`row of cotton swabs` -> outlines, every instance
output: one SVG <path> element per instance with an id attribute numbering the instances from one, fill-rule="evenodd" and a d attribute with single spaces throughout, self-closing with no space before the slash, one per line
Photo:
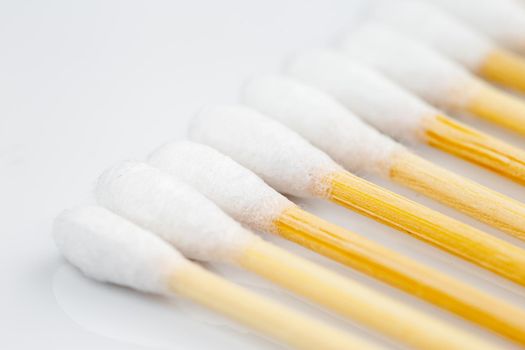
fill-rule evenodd
<path id="1" fill-rule="evenodd" d="M 423 349 L 488 349 L 493 347 L 476 337 L 263 241 L 248 230 L 264 231 L 278 235 L 436 305 L 521 344 L 525 344 L 525 312 L 516 307 L 304 211 L 277 192 L 303 197 L 324 198 L 366 215 L 523 286 L 525 282 L 525 251 L 515 246 L 366 181 L 350 173 L 381 175 L 422 193 L 520 239 L 525 239 L 525 205 L 448 171 L 417 156 L 394 139 L 404 142 L 423 142 L 494 171 L 520 183 L 525 183 L 525 152 L 449 118 L 435 106 L 474 114 L 525 134 L 525 104 L 482 81 L 443 55 L 447 55 L 485 77 L 521 90 L 525 87 L 525 62 L 433 6 L 406 1 L 375 9 L 372 15 L 376 22 L 364 23 L 345 40 L 343 52 L 321 50 L 294 57 L 286 66 L 286 75 L 254 78 L 243 87 L 242 101 L 246 106 L 218 106 L 205 109 L 193 120 L 189 135 L 192 141 L 170 143 L 152 153 L 146 163 L 128 162 L 113 167 L 100 178 L 95 192 L 99 207 L 87 207 L 64 212 L 55 222 L 55 239 L 66 258 L 89 276 L 149 292 L 182 295 L 225 314 L 287 344 L 298 348 L 325 349 L 370 348 L 377 347 L 234 285 L 182 257 L 200 261 L 224 261 L 244 267 L 300 295 L 406 345 Z M 470 51 L 471 62 L 449 46 L 468 45 L 467 38 L 484 48 Z M 444 28 L 456 30 L 457 36 L 447 37 L 437 33 Z"/>

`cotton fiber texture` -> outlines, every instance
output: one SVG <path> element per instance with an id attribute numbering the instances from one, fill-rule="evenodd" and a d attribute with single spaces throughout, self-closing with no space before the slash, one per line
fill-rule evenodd
<path id="1" fill-rule="evenodd" d="M 289 127 L 304 137 L 350 171 L 360 173 L 388 174 L 392 154 L 404 148 L 363 122 L 337 101 L 320 90 L 285 77 L 275 76 L 267 76 L 253 79 L 244 85 L 242 99 L 245 104 L 262 112 Z"/>
<path id="2" fill-rule="evenodd" d="M 525 33 L 523 28 L 525 28 L 525 11 L 516 0 L 425 0 L 428 2 L 438 6 L 491 38 L 497 43 L 516 51 L 525 52 Z"/>
<path id="3" fill-rule="evenodd" d="M 375 20 L 382 23 L 394 30 L 416 39 L 426 45 L 430 46 L 446 56 L 454 60 L 472 71 L 476 71 L 482 66 L 487 56 L 497 47 L 491 41 L 457 19 L 436 7 L 428 3 L 412 0 L 407 1 L 394 1 L 384 2 L 374 7 L 372 17 Z"/>
<path id="4" fill-rule="evenodd" d="M 208 146 L 188 141 L 180 141 L 166 144 L 155 151 L 148 157 L 148 162 L 187 183 L 203 194 L 233 218 L 254 230 L 269 232 L 275 231 L 273 222 L 281 215 L 283 211 L 295 205 L 290 201 L 272 188 L 256 175 L 233 160 Z"/>
<path id="5" fill-rule="evenodd" d="M 324 197 L 328 188 L 324 179 L 333 172 L 343 170 L 331 158 L 310 144 L 300 136 L 283 125 L 250 108 L 236 105 L 210 107 L 203 110 L 192 121 L 189 132 L 190 139 L 206 144 L 229 156 L 236 161 L 254 172 L 272 187 L 280 192 L 302 197 Z"/>
<path id="6" fill-rule="evenodd" d="M 423 133 L 422 124 L 425 118 L 433 117 L 440 112 L 412 94 L 396 85 L 372 69 L 362 65 L 337 52 L 328 50 L 317 50 L 295 56 L 286 66 L 286 73 L 292 77 L 319 88 L 332 96 L 366 122 L 386 134 L 398 140 L 410 143 L 418 143 Z"/>
<path id="7" fill-rule="evenodd" d="M 372 22 L 368 22 L 348 35 L 342 46 L 344 53 L 349 57 L 376 69 L 398 84 L 419 96 L 435 106 L 452 110 L 460 110 L 465 107 L 480 82 L 458 64 L 448 59 L 437 52 L 426 46 L 391 30 L 383 25 Z"/>
<path id="8" fill-rule="evenodd" d="M 53 232 L 55 241 L 59 249 L 66 259 L 89 277 L 99 281 L 113 283 L 146 292 L 168 294 L 167 282 L 170 276 L 178 269 L 188 263 L 179 253 L 165 242 L 150 232 L 144 230 L 121 217 L 101 207 L 90 206 L 66 211 L 58 216 L 54 223 Z"/>
<path id="9" fill-rule="evenodd" d="M 95 190 L 96 197 L 99 204 L 126 218 L 142 227 L 155 233 L 174 245 L 186 257 L 202 261 L 219 261 L 228 260 L 256 236 L 247 231 L 210 201 L 193 188 L 156 168 L 144 163 L 136 162 L 124 162 L 108 170 L 100 177 Z"/>

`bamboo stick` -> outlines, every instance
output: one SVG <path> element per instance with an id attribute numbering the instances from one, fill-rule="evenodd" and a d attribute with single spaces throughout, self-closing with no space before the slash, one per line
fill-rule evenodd
<path id="1" fill-rule="evenodd" d="M 291 310 L 279 304 L 259 296 L 225 280 L 207 271 L 195 264 L 189 264 L 185 268 L 175 272 L 168 283 L 171 291 L 229 317 L 261 333 L 276 339 L 295 348 L 308 350 L 325 349 L 341 350 L 346 349 L 379 349 L 380 347 L 350 335 Z"/>
<path id="2" fill-rule="evenodd" d="M 408 151 L 396 154 L 392 162 L 389 177 L 395 182 L 414 190 L 471 216 L 489 225 L 508 233 L 517 238 L 525 240 L 525 205 L 519 202 L 446 170 Z"/>
<path id="3" fill-rule="evenodd" d="M 332 224 L 302 210 L 266 184 L 252 172 L 210 147 L 190 142 L 176 142 L 164 146 L 150 155 L 150 161 L 162 169 L 194 186 L 226 212 L 250 228 L 278 235 L 366 274 L 443 308 L 516 341 L 525 343 L 525 325 L 521 321 L 525 316 L 523 311 L 496 298 L 480 292 L 457 280 L 449 277 L 412 259 L 406 258 L 363 237 Z M 261 259 L 260 264 L 268 264 L 277 268 L 271 269 L 273 275 L 269 278 L 284 287 L 324 305 L 350 318 L 356 318 L 350 311 L 345 311 L 344 298 L 335 300 L 318 294 L 325 284 L 326 275 L 311 272 L 306 280 L 301 277 L 304 273 L 289 272 L 296 269 L 296 264 L 269 260 L 264 252 L 251 254 L 243 249 L 230 259 L 250 269 L 249 265 L 241 260 Z M 330 294 L 331 278 L 327 279 L 325 295 Z M 252 267 L 254 271 L 266 277 L 266 272 Z M 320 175 L 319 187 L 326 188 Z M 221 171 L 210 172 L 212 168 Z"/>
<path id="4" fill-rule="evenodd" d="M 437 117 L 425 119 L 424 128 L 424 138 L 429 145 L 488 169 L 521 184 L 525 184 L 525 151 L 505 143 L 486 134 L 482 133 L 442 115 L 435 116 Z"/>
<path id="5" fill-rule="evenodd" d="M 509 94 L 499 90 L 487 84 L 482 84 L 472 89 L 472 95 L 466 105 L 464 110 L 490 122 L 497 124 L 525 136 L 525 104 L 517 98 Z"/>
<path id="6" fill-rule="evenodd" d="M 242 323 L 265 335 L 300 349 L 329 349 L 340 350 L 356 348 L 375 349 L 379 347 L 357 338 L 278 303 L 253 293 L 205 270 L 200 266 L 188 260 L 161 238 L 108 210 L 97 206 L 90 206 L 65 211 L 56 218 L 53 227 L 53 235 L 59 249 L 65 258 L 87 276 L 97 281 L 108 282 L 145 292 L 166 296 L 176 295 L 185 297 Z"/>
<path id="7" fill-rule="evenodd" d="M 357 177 L 347 172 L 342 171 L 333 174 L 330 180 L 331 192 L 328 198 L 334 202 L 370 217 L 376 220 L 399 230 L 502 276 L 521 285 L 525 285 L 525 251 L 511 244 L 491 236 L 474 228 L 382 188 Z"/>
<path id="8" fill-rule="evenodd" d="M 520 91 L 525 93 L 525 61 L 518 55 L 504 49 L 498 49 L 492 51 L 486 56 L 484 61 L 478 69 L 478 74 L 479 74 L 486 79 L 497 83 Z"/>
<path id="9" fill-rule="evenodd" d="M 297 207 L 293 207 L 283 212 L 275 222 L 278 235 L 381 281 L 456 314 L 465 319 L 487 328 L 521 344 L 525 344 L 525 312 L 503 301 L 481 292 L 459 281 L 383 247 L 359 235 L 323 220 Z"/>
<path id="10" fill-rule="evenodd" d="M 285 251 L 260 240 L 249 246 L 244 253 L 236 260 L 240 265 L 284 286 L 300 295 L 302 295 L 343 315 L 357 320 L 361 323 L 379 331 L 409 346 L 420 349 L 447 349 L 486 348 L 488 345 L 465 332 L 459 330 L 400 303 L 396 302 L 354 282 L 343 278 L 303 259 L 293 256 Z"/>

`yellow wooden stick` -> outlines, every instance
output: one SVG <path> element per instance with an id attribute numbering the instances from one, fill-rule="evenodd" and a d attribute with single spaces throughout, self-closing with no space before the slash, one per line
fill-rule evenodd
<path id="1" fill-rule="evenodd" d="M 488 54 L 478 70 L 478 74 L 487 79 L 502 85 L 510 87 L 520 91 L 525 92 L 525 61 L 518 55 L 504 49 L 497 49 Z"/>
<path id="2" fill-rule="evenodd" d="M 525 312 L 498 299 L 483 293 L 455 279 L 449 277 L 433 269 L 429 268 L 364 238 L 359 235 L 323 220 L 296 207 L 292 207 L 281 214 L 275 221 L 278 235 L 334 260 L 445 309 L 522 344 L 525 344 Z M 325 303 L 339 303 L 337 299 L 318 302 Z M 294 283 L 292 278 L 288 283 Z"/>
<path id="3" fill-rule="evenodd" d="M 229 214 L 250 228 L 276 234 L 407 292 L 517 341 L 525 344 L 525 325 L 521 320 L 525 319 L 524 312 L 498 299 L 482 293 L 455 279 L 445 276 L 436 270 L 404 257 L 369 240 L 323 220 L 302 210 L 272 189 L 253 173 L 231 159 L 207 146 L 186 142 L 169 144 L 154 152 L 149 158 L 151 162 L 174 176 L 179 177 L 195 187 Z M 346 300 L 356 300 L 362 292 L 343 298 L 331 298 L 333 286 L 352 294 L 353 287 L 346 281 L 337 282 L 328 274 L 317 272 L 317 268 L 308 268 L 308 264 L 304 263 L 304 269 L 298 272 L 297 258 L 288 258 L 282 253 L 276 254 L 276 248 L 265 248 L 266 244 L 250 243 L 251 247 L 241 246 L 231 259 L 243 266 L 273 280 L 280 285 L 353 319 L 361 320 L 380 331 L 382 326 L 378 320 L 363 319 L 360 309 L 349 309 Z M 324 171 L 315 180 L 314 186 L 310 180 L 308 185 L 320 189 L 326 189 L 323 178 L 332 171 Z M 397 334 L 395 328 L 384 332 Z M 221 171 L 208 172 L 212 168 Z M 339 170 L 338 165 L 330 168 Z"/>
<path id="4" fill-rule="evenodd" d="M 525 136 L 525 103 L 509 94 L 495 88 L 487 84 L 481 84 L 473 89 L 472 95 L 467 103 L 465 110 L 481 118 L 504 127 L 521 134 Z"/>
<path id="5" fill-rule="evenodd" d="M 424 129 L 424 136 L 426 141 L 429 145 L 474 163 L 508 178 L 521 184 L 525 184 L 525 151 L 510 145 L 486 134 L 482 133 L 442 115 L 425 120 Z M 523 125 L 525 129 L 525 121 Z"/>
<path id="6" fill-rule="evenodd" d="M 520 239 L 525 240 L 525 205 L 519 202 L 446 170 L 407 151 L 396 154 L 392 160 L 389 177 L 394 181 L 456 209 L 492 226 L 502 230 Z"/>
<path id="7" fill-rule="evenodd" d="M 295 312 L 288 308 L 252 293 L 213 274 L 194 264 L 189 264 L 175 273 L 169 282 L 170 288 L 173 292 L 188 298 L 242 323 L 262 333 L 270 336 L 295 348 L 308 350 L 327 349 L 339 350 L 350 349 L 379 349 L 379 347 L 330 327 L 322 323 Z"/>
<path id="8" fill-rule="evenodd" d="M 174 293 L 188 298 L 223 314 L 287 344 L 302 349 L 329 349 L 340 350 L 356 348 L 375 349 L 378 348 L 305 315 L 294 311 L 281 304 L 253 293 L 205 270 L 200 266 L 188 260 L 161 238 L 124 218 L 106 209 L 94 206 L 64 211 L 54 222 L 53 235 L 57 246 L 65 258 L 87 276 L 101 282 L 108 282 L 146 292 L 162 295 L 170 295 Z M 197 231 L 189 226 L 183 224 L 184 230 Z M 139 211 L 149 211 L 142 206 Z M 186 199 L 185 203 L 193 202 Z"/>
<path id="9" fill-rule="evenodd" d="M 252 243 L 237 260 L 240 265 L 284 286 L 293 291 L 342 314 L 356 320 L 412 347 L 422 349 L 473 349 L 488 348 L 487 344 L 468 334 L 415 310 L 403 304 L 396 302 L 357 283 L 349 280 L 267 243 L 261 240 Z"/>
<path id="10" fill-rule="evenodd" d="M 525 285 L 525 251 L 511 244 L 496 238 L 474 228 L 382 188 L 344 171 L 335 173 L 329 178 L 331 190 L 328 198 L 334 202 L 354 210 L 392 227 L 409 234 L 417 238 L 502 276 L 521 285 Z"/>

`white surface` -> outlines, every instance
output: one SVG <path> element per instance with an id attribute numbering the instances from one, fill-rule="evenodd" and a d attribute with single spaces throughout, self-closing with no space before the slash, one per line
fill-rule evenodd
<path id="1" fill-rule="evenodd" d="M 0 346 L 6 349 L 232 349 L 273 349 L 274 345 L 250 334 L 180 299 L 166 300 L 87 280 L 60 258 L 50 235 L 52 219 L 64 208 L 92 202 L 90 193 L 96 179 L 102 170 L 120 160 L 145 156 L 156 147 L 168 140 L 183 137 L 188 119 L 204 104 L 234 102 L 243 79 L 257 74 L 277 71 L 283 59 L 293 52 L 323 45 L 350 25 L 357 1 L 342 0 L 282 1 L 247 2 L 238 0 L 216 1 L 96 1 L 76 2 L 52 0 L 45 2 L 4 1 L 0 3 L 0 42 L 3 49 L 0 58 L 0 184 L 2 219 L 0 253 L 0 274 L 3 288 L 0 303 Z M 348 210 L 316 200 L 299 201 L 306 209 L 458 277 L 482 289 L 525 307 L 524 290 Z M 418 148 L 419 152 L 440 164 L 520 200 L 525 200 L 524 188 L 433 150 Z M 215 270 L 256 290 L 356 332 L 362 331 L 312 307 L 252 276 L 224 266 L 214 266 Z M 395 297 L 490 339 L 494 337 L 447 314 L 290 244 L 273 238 L 282 245 L 386 292 Z M 486 227 L 420 196 L 382 181 L 377 181 L 399 192 L 479 227 Z M 485 125 L 486 130 L 524 147 L 523 140 Z M 487 229 L 499 237 L 506 239 L 503 234 Z"/>

